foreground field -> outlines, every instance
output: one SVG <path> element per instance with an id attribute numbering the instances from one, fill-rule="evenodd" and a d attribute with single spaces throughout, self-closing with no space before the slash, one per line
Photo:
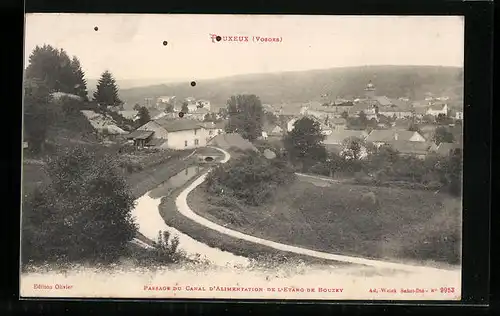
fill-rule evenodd
<path id="1" fill-rule="evenodd" d="M 248 234 L 267 239 L 317 250 L 356 256 L 407 261 L 436 261 L 452 264 L 459 263 L 460 254 L 461 208 L 459 201 L 440 194 L 430 192 L 390 188 L 381 188 L 341 184 L 319 185 L 298 181 L 288 187 L 279 189 L 270 202 L 260 207 L 249 207 L 229 198 L 212 197 L 206 194 L 203 184 L 189 195 L 188 202 L 192 209 L 210 220 Z"/>

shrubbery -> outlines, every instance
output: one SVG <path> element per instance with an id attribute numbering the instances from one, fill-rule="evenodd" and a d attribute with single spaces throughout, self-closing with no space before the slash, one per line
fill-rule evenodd
<path id="1" fill-rule="evenodd" d="M 460 150 L 455 151 L 446 156 L 428 155 L 425 159 L 409 156 L 403 156 L 389 147 L 383 146 L 375 150 L 364 159 L 347 159 L 335 153 L 330 153 L 327 159 L 319 159 L 312 167 L 307 168 L 306 172 L 332 177 L 337 172 L 347 173 L 352 175 L 355 181 L 360 184 L 373 185 L 397 185 L 402 187 L 420 189 L 444 189 L 452 195 L 459 196 L 461 192 L 462 155 Z"/>
<path id="2" fill-rule="evenodd" d="M 220 165 L 211 171 L 207 178 L 206 187 L 209 192 L 221 196 L 233 196 L 247 204 L 252 205 L 259 205 L 266 201 L 273 193 L 277 187 L 293 180 L 295 176 L 292 168 L 284 161 L 274 159 L 269 160 L 255 153 L 232 159 L 227 163 Z"/>
<path id="3" fill-rule="evenodd" d="M 154 243 L 153 248 L 145 249 L 137 249 L 131 253 L 131 257 L 137 261 L 138 265 L 150 267 L 160 265 L 176 263 L 187 261 L 186 254 L 178 249 L 179 244 L 179 240 L 177 236 L 172 237 L 168 231 L 159 231 L 157 240 Z"/>
<path id="4" fill-rule="evenodd" d="M 23 205 L 22 246 L 22 264 L 46 262 L 64 263 L 69 262 L 107 263 L 115 261 L 126 251 L 127 244 L 135 236 L 136 230 L 131 213 L 134 206 L 134 199 L 130 193 L 125 182 L 115 170 L 113 160 L 106 156 L 97 155 L 84 148 L 76 148 L 59 154 L 48 161 L 47 168 L 51 183 L 35 192 L 33 197 Z"/>

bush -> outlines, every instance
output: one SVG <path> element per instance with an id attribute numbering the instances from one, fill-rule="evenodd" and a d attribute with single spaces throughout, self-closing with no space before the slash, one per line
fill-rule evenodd
<path id="1" fill-rule="evenodd" d="M 207 178 L 207 191 L 220 196 L 227 195 L 232 196 L 248 205 L 260 205 L 266 201 L 274 192 L 277 187 L 293 180 L 295 176 L 293 170 L 286 162 L 279 160 L 268 160 L 254 153 L 248 155 L 242 156 L 217 167 L 210 172 Z"/>
<path id="2" fill-rule="evenodd" d="M 159 231 L 158 238 L 154 243 L 152 248 L 139 248 L 135 247 L 129 254 L 129 258 L 133 258 L 137 265 L 152 268 L 168 264 L 181 263 L 185 263 L 189 262 L 196 263 L 197 260 L 192 260 L 187 257 L 186 253 L 179 249 L 179 240 L 177 236 L 172 237 L 168 231 Z"/>
<path id="3" fill-rule="evenodd" d="M 134 204 L 134 199 L 130 193 L 124 179 L 120 177 L 111 158 L 102 154 L 97 154 L 84 148 L 79 147 L 58 154 L 49 160 L 47 169 L 51 182 L 36 192 L 30 200 L 22 218 L 22 264 L 44 262 L 94 262 L 109 263 L 115 261 L 126 251 L 128 243 L 135 236 L 136 227 L 131 214 Z"/>

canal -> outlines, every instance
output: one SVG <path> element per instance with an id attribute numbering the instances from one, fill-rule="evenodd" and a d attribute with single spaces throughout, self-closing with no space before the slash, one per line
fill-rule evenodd
<path id="1" fill-rule="evenodd" d="M 149 196 L 154 199 L 163 197 L 168 196 L 175 190 L 181 187 L 196 176 L 202 173 L 206 169 L 200 166 L 196 165 L 195 166 L 191 166 L 181 171 L 170 178 L 166 181 L 161 184 L 156 188 L 149 192 Z"/>
<path id="2" fill-rule="evenodd" d="M 136 200 L 136 205 L 132 213 L 140 233 L 151 240 L 156 240 L 159 231 L 166 231 L 170 232 L 172 236 L 177 236 L 179 239 L 179 249 L 182 249 L 188 256 L 194 258 L 199 256 L 206 259 L 216 266 L 233 266 L 235 265 L 246 266 L 250 263 L 248 259 L 216 248 L 211 247 L 194 239 L 189 236 L 166 224 L 159 211 L 159 207 L 162 197 L 169 196 L 175 190 L 185 185 L 188 181 L 193 180 L 207 170 L 207 167 L 198 166 L 196 165 L 187 168 L 176 174 L 160 185 L 156 188 L 145 194 Z"/>

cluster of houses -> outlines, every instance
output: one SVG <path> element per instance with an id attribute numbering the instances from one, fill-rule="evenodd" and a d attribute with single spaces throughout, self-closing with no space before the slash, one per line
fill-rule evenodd
<path id="1" fill-rule="evenodd" d="M 161 96 L 156 99 L 156 103 L 152 106 L 148 107 L 148 109 L 152 118 L 157 119 L 166 116 L 178 116 L 178 112 L 183 112 L 185 118 L 194 120 L 203 121 L 207 114 L 212 114 L 211 109 L 211 104 L 209 100 L 201 99 L 197 99 L 193 97 L 188 97 L 182 100 L 178 100 L 176 96 Z M 169 112 L 165 111 L 170 107 L 173 107 L 173 112 Z M 182 107 L 187 106 L 187 111 Z"/>
<path id="2" fill-rule="evenodd" d="M 181 101 L 177 100 L 176 96 L 161 96 L 156 99 L 155 103 L 153 98 L 144 98 L 144 105 L 147 109 L 152 120 L 156 120 L 162 118 L 175 118 L 179 116 L 179 112 L 183 112 L 183 118 L 200 121 L 204 121 L 207 114 L 217 117 L 218 114 L 211 112 L 211 105 L 210 101 L 202 99 L 198 100 L 192 97 L 188 97 Z M 139 118 L 139 111 L 134 109 L 125 109 L 123 107 L 110 107 L 110 110 L 115 111 L 123 117 L 136 122 Z M 185 103 L 187 107 L 187 111 L 182 107 Z"/>
<path id="3" fill-rule="evenodd" d="M 461 146 L 461 142 L 436 144 L 431 141 L 437 125 L 431 123 L 419 124 L 419 131 L 410 131 L 409 126 L 424 116 L 438 117 L 443 115 L 449 117 L 450 113 L 446 97 L 436 98 L 427 97 L 423 102 L 411 102 L 406 98 L 393 99 L 383 96 L 375 96 L 375 86 L 371 82 L 365 87 L 366 97 L 351 100 L 339 99 L 327 104 L 311 102 L 304 104 L 288 104 L 284 106 L 272 106 L 264 104 L 264 110 L 275 114 L 279 123 L 274 124 L 264 123 L 261 139 L 280 139 L 288 132 L 293 131 L 296 121 L 303 117 L 310 117 L 318 122 L 325 137 L 324 144 L 328 151 L 340 152 L 346 139 L 355 137 L 377 146 L 390 145 L 402 155 L 410 155 L 422 158 L 431 152 L 446 155 L 453 149 Z M 126 136 L 129 142 L 139 147 L 156 147 L 180 150 L 204 147 L 216 136 L 224 133 L 225 121 L 213 122 L 202 122 L 210 112 L 210 101 L 187 98 L 178 103 L 175 96 L 164 96 L 158 98 L 155 105 L 150 110 L 151 121 Z M 349 129 L 348 118 L 359 117 L 362 112 L 367 120 L 378 121 L 377 127 L 370 131 Z M 457 110 L 455 119 L 460 120 L 463 116 L 463 112 Z M 188 110 L 180 120 L 178 114 L 187 106 Z M 130 111 L 122 111 L 124 115 L 136 119 Z M 165 108 L 173 105 L 173 112 L 166 113 Z M 382 122 L 382 117 L 391 118 Z"/>
<path id="4" fill-rule="evenodd" d="M 346 139 L 355 138 L 363 140 L 364 142 L 373 144 L 377 148 L 387 145 L 391 147 L 402 155 L 411 156 L 423 159 L 428 155 L 432 153 L 445 156 L 450 154 L 452 150 L 460 148 L 460 144 L 456 143 L 447 143 L 443 142 L 438 145 L 423 136 L 419 132 L 413 131 L 392 129 L 390 130 L 372 130 L 369 134 L 365 131 L 355 130 L 347 130 L 334 132 L 325 138 L 324 143 L 326 149 L 331 152 L 341 153 L 343 149 L 343 144 Z"/>
<path id="5" fill-rule="evenodd" d="M 374 85 L 370 82 L 366 85 L 364 98 L 355 98 L 351 100 L 341 99 L 329 103 L 309 102 L 305 104 L 289 104 L 281 106 L 264 105 L 264 109 L 279 118 L 284 118 L 286 122 L 275 124 L 265 124 L 262 133 L 262 139 L 280 139 L 285 133 L 293 130 L 295 122 L 302 117 L 310 117 L 319 123 L 322 133 L 325 137 L 324 144 L 328 150 L 339 153 L 342 149 L 342 144 L 347 138 L 355 137 L 374 144 L 375 146 L 390 145 L 402 155 L 412 155 L 423 159 L 430 152 L 446 155 L 453 149 L 461 144 L 461 134 L 458 143 L 443 143 L 436 145 L 431 141 L 437 125 L 430 123 L 424 123 L 422 119 L 426 116 L 434 118 L 443 117 L 449 117 L 452 113 L 455 120 L 463 120 L 463 111 L 450 111 L 447 104 L 448 98 L 444 97 L 435 98 L 431 96 L 426 97 L 423 102 L 412 102 L 407 98 L 391 99 L 385 96 L 376 96 Z M 376 128 L 369 132 L 364 130 L 350 130 L 347 123 L 348 118 L 359 117 L 364 112 L 365 119 L 376 122 Z M 411 124 L 419 122 L 419 132 L 408 130 Z"/>
<path id="6" fill-rule="evenodd" d="M 424 116 L 437 117 L 441 115 L 447 116 L 451 116 L 455 119 L 459 120 L 463 119 L 463 111 L 450 109 L 447 103 L 449 97 L 427 97 L 422 101 L 411 101 L 407 98 L 401 97 L 396 99 L 385 96 L 377 96 L 375 93 L 375 87 L 370 81 L 365 88 L 365 97 L 361 98 L 345 99 L 338 99 L 334 101 L 325 103 L 317 102 L 309 102 L 305 104 L 291 104 L 270 106 L 265 104 L 266 109 L 278 116 L 287 116 L 308 115 L 315 117 L 321 121 L 331 118 L 352 117 L 359 116 L 362 111 L 368 120 L 374 119 L 378 122 L 381 116 L 397 119 L 410 118 L 422 119 Z"/>

